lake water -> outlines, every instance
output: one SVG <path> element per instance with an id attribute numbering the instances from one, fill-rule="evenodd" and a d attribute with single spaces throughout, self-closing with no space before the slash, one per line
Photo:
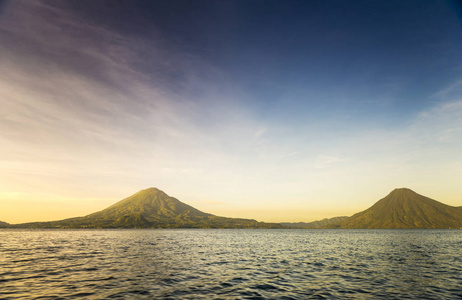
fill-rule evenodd
<path id="1" fill-rule="evenodd" d="M 111 299 L 338 299 L 462 299 L 462 230 L 238 230 L 187 229 L 177 230 L 0 230 L 0 299 Z"/>

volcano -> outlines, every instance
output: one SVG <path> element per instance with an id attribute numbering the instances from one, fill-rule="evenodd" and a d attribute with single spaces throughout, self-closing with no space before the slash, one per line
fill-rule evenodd
<path id="1" fill-rule="evenodd" d="M 73 218 L 57 221 L 28 223 L 13 225 L 10 227 L 31 228 L 282 228 L 279 224 L 259 222 L 251 219 L 231 218 L 216 216 L 212 214 L 205 213 L 170 196 L 156 188 L 149 188 L 138 192 L 101 211 L 82 217 Z"/>
<path id="2" fill-rule="evenodd" d="M 335 226 L 337 228 L 366 228 L 389 229 L 401 228 L 418 229 L 439 229 L 462 228 L 462 208 L 450 206 L 421 195 L 407 188 L 400 188 L 394 190 L 384 198 L 380 200 L 366 210 L 358 213 L 342 221 Z"/>

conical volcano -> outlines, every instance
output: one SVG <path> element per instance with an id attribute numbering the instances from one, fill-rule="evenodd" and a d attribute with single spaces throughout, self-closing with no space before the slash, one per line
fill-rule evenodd
<path id="1" fill-rule="evenodd" d="M 27 223 L 13 225 L 13 227 L 28 228 L 282 228 L 279 224 L 259 222 L 255 220 L 248 219 L 220 217 L 211 214 L 205 213 L 170 196 L 156 188 L 149 188 L 138 192 L 101 211 L 82 217 L 67 219 L 59 221 Z"/>
<path id="2" fill-rule="evenodd" d="M 356 214 L 338 224 L 340 228 L 374 228 L 383 229 L 406 228 L 420 228 L 424 229 L 439 228 L 462 228 L 462 208 L 450 206 L 421 195 L 407 188 L 401 188 L 394 190 L 384 198 L 380 200 L 368 209 Z"/>
<path id="3" fill-rule="evenodd" d="M 199 221 L 212 215 L 200 211 L 186 204 L 181 202 L 175 198 L 169 196 L 162 191 L 156 188 L 149 188 L 138 192 L 131 196 L 126 198 L 107 208 L 99 212 L 87 216 L 88 218 L 105 219 L 117 219 L 126 216 L 138 216 L 145 219 L 150 222 L 166 222 L 174 220 L 177 221 Z"/>

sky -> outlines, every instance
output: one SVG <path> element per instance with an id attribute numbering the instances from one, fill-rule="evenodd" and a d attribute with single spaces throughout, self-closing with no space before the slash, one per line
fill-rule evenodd
<path id="1" fill-rule="evenodd" d="M 222 216 L 252 218 L 261 221 L 309 221 L 355 213 L 367 208 L 396 188 L 406 187 L 431 198 L 453 206 L 462 206 L 462 3 L 455 1 L 334 1 L 212 0 L 126 1 L 113 0 L 25 1 L 0 1 L 0 220 L 12 223 L 55 220 L 85 215 L 102 209 L 145 188 L 156 187 L 176 198 L 203 211 Z"/>

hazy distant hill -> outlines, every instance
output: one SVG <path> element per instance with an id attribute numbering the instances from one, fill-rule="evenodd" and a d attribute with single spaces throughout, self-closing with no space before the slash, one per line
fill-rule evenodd
<path id="1" fill-rule="evenodd" d="M 411 190 L 406 188 L 403 188 L 394 190 L 384 198 L 380 200 L 367 210 L 356 214 L 338 224 L 335 228 L 381 228 L 385 229 L 400 228 L 462 228 L 462 209 L 459 207 L 455 207 L 447 205 L 418 194 Z"/>
<path id="2" fill-rule="evenodd" d="M 59 221 L 29 223 L 13 225 L 14 227 L 31 228 L 282 228 L 280 224 L 258 222 L 250 219 L 229 218 L 221 217 L 202 212 L 174 198 L 169 196 L 159 189 L 153 188 L 149 188 L 132 195 L 101 211 L 83 217 L 67 219 Z"/>
<path id="3" fill-rule="evenodd" d="M 0 222 L 0 228 L 4 228 L 9 226 L 9 223 L 1 221 Z"/>
<path id="4" fill-rule="evenodd" d="M 349 217 L 343 216 L 339 216 L 341 217 L 326 218 L 321 220 L 310 222 L 297 222 L 293 223 L 289 222 L 280 223 L 282 226 L 292 228 L 315 228 L 313 229 L 323 228 L 334 225 L 338 224 L 342 221 L 348 218 Z"/>

